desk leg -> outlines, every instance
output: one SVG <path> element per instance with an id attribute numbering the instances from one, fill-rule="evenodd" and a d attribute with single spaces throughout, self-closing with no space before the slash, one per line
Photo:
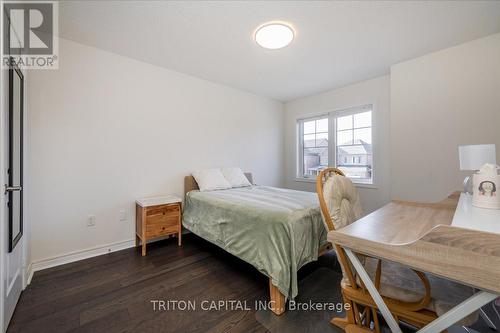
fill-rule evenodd
<path id="1" fill-rule="evenodd" d="M 456 306 L 417 332 L 420 333 L 431 333 L 440 332 L 444 330 L 467 316 L 473 312 L 479 309 L 486 304 L 496 299 L 499 296 L 485 291 L 480 291 L 461 303 Z"/>
<path id="2" fill-rule="evenodd" d="M 357 257 L 350 249 L 344 248 L 345 252 L 349 258 L 359 276 L 365 285 L 377 306 L 390 328 L 392 333 L 402 333 L 399 325 L 388 308 L 363 266 Z"/>

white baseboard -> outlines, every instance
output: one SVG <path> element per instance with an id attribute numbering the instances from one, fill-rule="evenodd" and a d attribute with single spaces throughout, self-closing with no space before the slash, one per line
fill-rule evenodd
<path id="1" fill-rule="evenodd" d="M 128 240 L 109 244 L 93 248 L 77 251 L 62 255 L 37 261 L 30 264 L 28 268 L 26 273 L 27 277 L 27 284 L 30 284 L 33 276 L 34 272 L 53 267 L 77 261 L 101 255 L 125 249 L 130 248 L 135 246 L 135 239 L 131 239 L 133 240 Z"/>
<path id="2" fill-rule="evenodd" d="M 32 278 L 34 273 L 33 269 L 33 265 L 34 264 L 30 263 L 25 271 L 25 279 L 24 288 L 31 283 Z"/>

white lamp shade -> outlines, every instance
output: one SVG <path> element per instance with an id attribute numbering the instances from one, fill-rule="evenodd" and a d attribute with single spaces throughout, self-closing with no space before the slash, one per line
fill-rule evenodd
<path id="1" fill-rule="evenodd" d="M 459 150 L 460 170 L 479 170 L 484 164 L 488 163 L 496 165 L 496 149 L 495 144 L 482 144 L 480 145 L 469 145 L 459 146 Z"/>

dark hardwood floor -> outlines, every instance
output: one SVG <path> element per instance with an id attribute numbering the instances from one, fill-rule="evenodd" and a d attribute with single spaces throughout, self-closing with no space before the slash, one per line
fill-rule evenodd
<path id="1" fill-rule="evenodd" d="M 30 285 L 22 294 L 9 327 L 8 332 L 142 332 L 268 332 L 256 319 L 255 310 L 200 311 L 201 302 L 207 300 L 246 300 L 250 305 L 256 300 L 268 300 L 268 279 L 251 266 L 192 234 L 183 238 L 183 247 L 178 247 L 174 238 L 154 243 L 148 246 L 148 256 L 141 257 L 139 249 L 129 249 L 41 271 L 36 272 Z M 194 311 L 171 310 L 167 311 L 154 311 L 152 300 L 190 300 L 198 306 Z M 320 267 L 333 267 L 335 260 L 330 254 L 310 264 L 299 271 L 299 278 L 303 278 Z"/>

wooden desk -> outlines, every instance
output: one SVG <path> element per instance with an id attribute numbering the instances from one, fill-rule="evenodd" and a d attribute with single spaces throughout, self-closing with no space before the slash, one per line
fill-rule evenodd
<path id="1" fill-rule="evenodd" d="M 398 201 L 394 201 L 339 231 L 328 232 L 328 240 L 343 247 L 357 272 L 360 276 L 393 332 L 401 332 L 396 322 L 387 308 L 354 252 L 397 262 L 420 271 L 426 272 L 476 288 L 480 291 L 418 332 L 440 332 L 500 295 L 500 210 L 484 210 L 473 207 L 465 194 L 455 193 L 440 203 L 428 204 Z"/>

